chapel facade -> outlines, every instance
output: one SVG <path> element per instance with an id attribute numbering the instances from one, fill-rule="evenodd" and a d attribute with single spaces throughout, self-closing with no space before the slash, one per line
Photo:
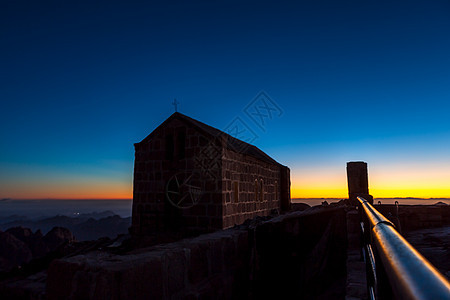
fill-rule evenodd
<path id="1" fill-rule="evenodd" d="M 290 172 L 289 168 L 277 162 L 255 146 L 235 138 L 224 132 L 177 112 L 175 112 L 143 140 L 135 145 L 135 155 L 132 218 L 131 234 L 138 236 L 152 235 L 156 232 L 178 231 L 194 233 L 207 232 L 233 227 L 257 216 L 265 216 L 277 211 L 288 210 L 290 206 Z"/>

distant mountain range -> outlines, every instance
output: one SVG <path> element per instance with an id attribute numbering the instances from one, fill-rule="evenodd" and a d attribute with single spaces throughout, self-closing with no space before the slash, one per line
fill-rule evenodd
<path id="1" fill-rule="evenodd" d="M 128 233 L 128 229 L 131 225 L 131 217 L 123 218 L 110 211 L 106 211 L 102 212 L 97 212 L 86 214 L 80 214 L 73 217 L 59 215 L 41 219 L 30 219 L 24 216 L 15 215 L 0 218 L 0 230 L 4 231 L 12 227 L 24 227 L 29 228 L 34 231 L 39 230 L 44 234 L 48 232 L 54 227 L 63 227 L 69 229 L 78 241 L 95 240 L 102 237 L 114 238 L 119 234 L 124 234 Z"/>

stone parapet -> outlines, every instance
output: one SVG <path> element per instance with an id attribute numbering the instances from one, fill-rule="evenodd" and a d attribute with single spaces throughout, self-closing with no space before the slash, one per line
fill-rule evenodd
<path id="1" fill-rule="evenodd" d="M 125 255 L 118 255 L 101 251 L 97 251 L 64 259 L 56 260 L 49 266 L 47 284 L 47 299 L 196 299 L 218 295 L 223 299 L 230 299 L 241 293 L 242 285 L 246 280 L 248 256 L 248 232 L 244 230 L 227 230 L 205 235 L 195 238 L 138 250 Z"/>
<path id="2" fill-rule="evenodd" d="M 269 219 L 260 217 L 230 229 L 202 235 L 195 238 L 135 250 L 124 255 L 113 254 L 103 251 L 98 251 L 63 259 L 56 260 L 49 266 L 46 292 L 48 299 L 257 299 L 275 296 L 286 297 L 293 296 L 297 297 L 330 298 L 344 296 L 346 244 L 345 207 L 314 207 L 301 212 L 294 212 Z"/>

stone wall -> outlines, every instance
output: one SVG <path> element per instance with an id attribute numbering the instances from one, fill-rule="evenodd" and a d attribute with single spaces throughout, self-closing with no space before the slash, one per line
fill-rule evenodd
<path id="1" fill-rule="evenodd" d="M 289 168 L 276 164 L 267 163 L 250 156 L 228 149 L 228 135 L 213 137 L 177 119 L 171 119 L 159 127 L 140 143 L 135 144 L 135 158 L 132 219 L 131 233 L 135 236 L 164 235 L 168 232 L 177 232 L 181 236 L 229 228 L 237 224 L 242 224 L 245 220 L 268 215 L 275 209 L 279 211 L 281 206 L 280 198 L 284 199 L 284 208 L 289 210 L 290 196 Z M 184 182 L 189 177 L 189 184 L 198 187 L 199 195 L 191 206 L 185 204 L 192 195 L 191 190 L 180 190 L 181 197 L 172 191 L 178 190 L 176 184 Z M 186 196 L 184 202 L 179 205 L 180 200 Z"/>
<path id="2" fill-rule="evenodd" d="M 313 207 L 304 211 L 291 213 L 277 217 L 256 227 L 254 238 L 256 252 L 257 265 L 253 283 L 253 299 L 343 299 L 345 295 L 347 242 L 346 219 L 346 211 L 345 206 L 339 207 Z"/>
<path id="3" fill-rule="evenodd" d="M 135 235 L 147 235 L 167 231 L 187 231 L 191 232 L 217 229 L 222 227 L 222 210 L 221 181 L 217 180 L 220 171 L 222 143 L 220 139 L 209 141 L 204 133 L 187 126 L 181 120 L 173 119 L 159 127 L 151 134 L 151 138 L 146 139 L 142 142 L 135 145 L 135 156 L 132 221 L 131 232 Z M 179 200 L 175 196 L 171 204 L 166 197 L 166 186 L 171 178 L 173 183 L 175 174 L 180 182 L 191 176 L 203 193 L 199 202 L 189 208 L 188 203 L 180 208 L 175 206 Z M 200 157 L 207 158 L 207 162 L 197 159 Z M 210 165 L 201 165 L 205 163 L 210 163 Z M 183 191 L 186 195 L 190 191 Z"/>
<path id="4" fill-rule="evenodd" d="M 99 251 L 54 261 L 48 270 L 47 291 L 47 299 L 267 299 L 271 297 L 275 299 L 292 298 L 317 299 L 343 298 L 345 291 L 345 261 L 346 249 L 345 208 L 315 207 L 302 212 L 296 212 L 280 216 L 267 221 L 262 218 L 254 220 L 249 224 L 200 236 L 195 238 L 138 250 L 124 255 L 117 255 Z"/>
<path id="5" fill-rule="evenodd" d="M 257 216 L 265 216 L 270 214 L 273 209 L 280 210 L 280 168 L 278 165 L 266 163 L 249 156 L 241 154 L 231 150 L 224 149 L 222 160 L 222 171 L 223 181 L 222 185 L 223 193 L 223 228 L 228 228 L 237 224 L 241 224 L 248 219 L 252 219 Z"/>
<path id="6" fill-rule="evenodd" d="M 398 214 L 398 219 L 397 217 L 396 206 L 391 204 L 383 204 L 381 205 L 375 204 L 374 207 L 387 218 L 391 220 L 399 231 L 404 232 L 420 229 L 441 227 L 450 225 L 450 205 L 399 205 Z"/>
<path id="7" fill-rule="evenodd" d="M 231 299 L 236 295 L 245 294 L 248 257 L 248 233 L 244 230 L 230 230 L 205 235 L 197 238 L 153 247 L 125 255 L 115 255 L 103 252 L 93 252 L 86 255 L 81 255 L 53 262 L 48 270 L 47 291 L 48 299 L 209 299 L 213 298 L 222 299 Z"/>
<path id="8" fill-rule="evenodd" d="M 366 270 L 366 265 L 363 258 L 361 240 L 360 216 L 358 210 L 352 210 L 347 213 L 347 245 L 348 243 L 347 252 L 347 259 L 346 264 L 347 268 L 346 295 L 347 299 L 351 299 L 355 300 L 362 299 L 368 299 L 367 291 Z"/>

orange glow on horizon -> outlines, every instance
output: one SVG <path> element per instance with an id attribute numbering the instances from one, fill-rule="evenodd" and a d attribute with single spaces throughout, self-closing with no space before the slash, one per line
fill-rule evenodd
<path id="1" fill-rule="evenodd" d="M 450 188 L 444 189 L 415 189 L 411 188 L 385 189 L 371 188 L 368 192 L 376 198 L 394 198 L 398 197 L 403 198 L 409 197 L 429 199 L 427 198 L 450 198 Z M 344 199 L 348 198 L 348 189 L 336 189 L 325 187 L 321 189 L 314 189 L 298 188 L 292 185 L 291 190 L 291 198 L 331 198 Z"/>
<path id="2" fill-rule="evenodd" d="M 450 163 L 444 162 L 439 165 L 414 164 L 402 165 L 374 165 L 372 168 L 369 163 L 369 193 L 376 198 L 410 197 L 423 198 L 450 198 Z M 70 178 L 54 177 L 34 180 L 29 179 L 15 180 L 11 178 L 0 183 L 1 198 L 26 199 L 132 199 L 133 191 L 133 186 L 130 179 L 80 178 Z M 311 167 L 302 169 L 296 168 L 291 169 L 291 198 L 348 198 L 347 181 L 345 168 L 322 167 L 316 168 Z"/>
<path id="3" fill-rule="evenodd" d="M 20 184 L 9 184 L 2 191 L 2 197 L 6 197 L 14 199 L 132 199 L 132 185 L 127 182 L 112 182 L 102 181 L 78 182 L 44 182 Z"/>
<path id="4" fill-rule="evenodd" d="M 410 197 L 423 198 L 450 198 L 450 165 L 445 163 L 438 165 L 415 164 L 380 166 L 369 167 L 369 193 L 376 198 Z M 291 198 L 348 198 L 347 181 L 345 168 L 340 169 L 316 168 L 291 171 Z"/>

